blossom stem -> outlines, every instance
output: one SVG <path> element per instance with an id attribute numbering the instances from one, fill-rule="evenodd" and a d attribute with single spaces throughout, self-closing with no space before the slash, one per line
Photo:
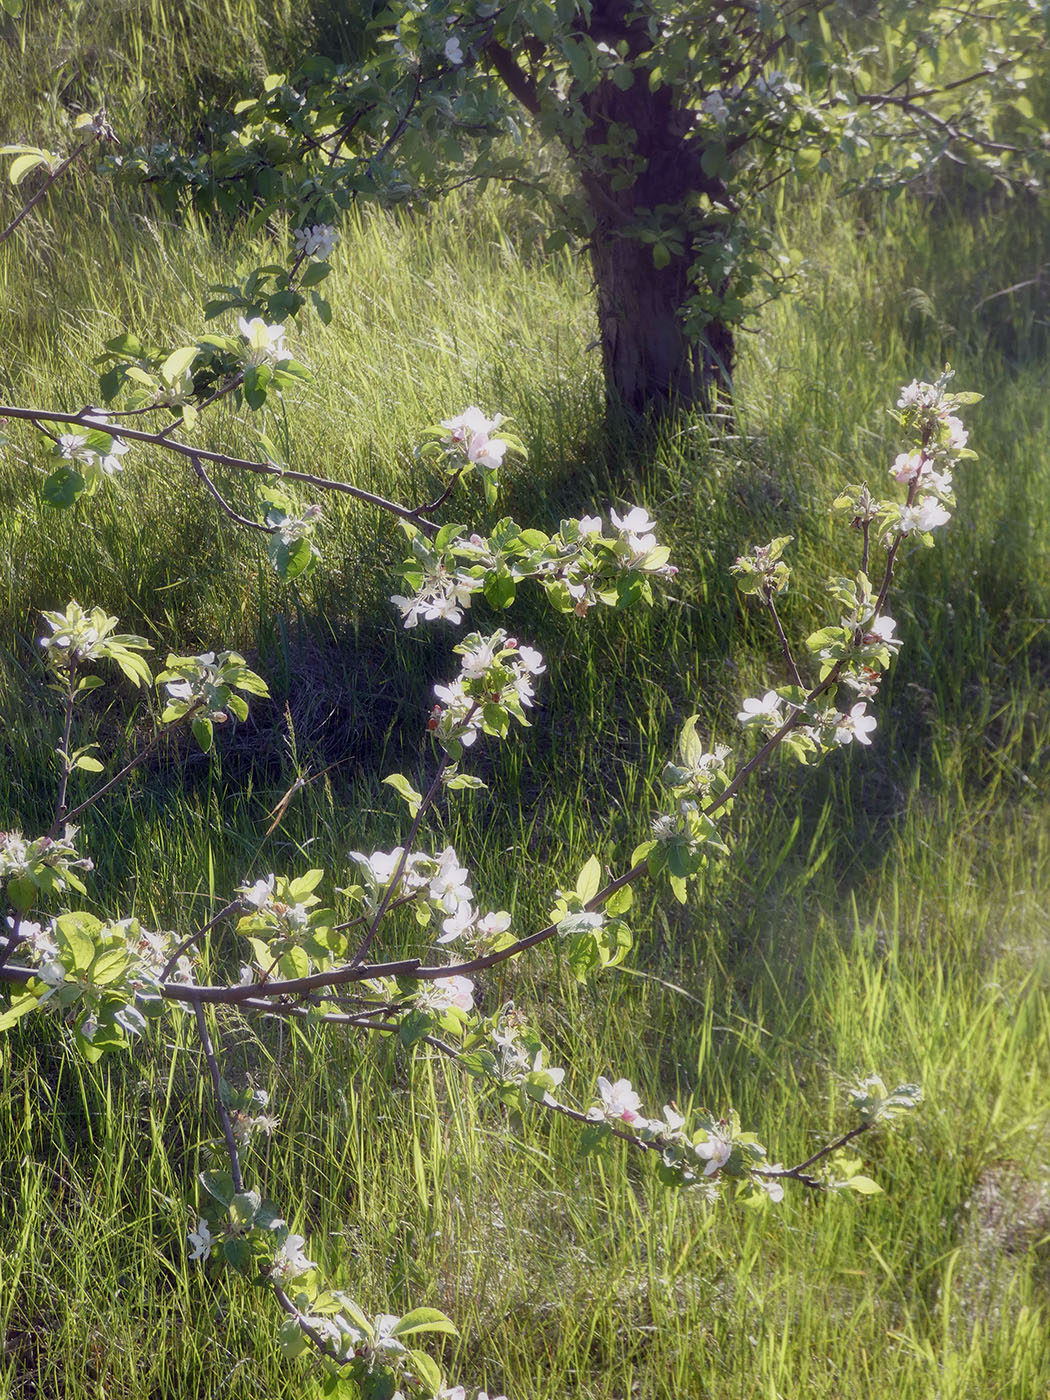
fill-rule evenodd
<path id="1" fill-rule="evenodd" d="M 450 760 L 447 751 L 443 756 L 428 790 L 421 802 L 411 825 L 401 856 L 381 899 L 379 906 L 363 939 L 350 961 L 349 967 L 354 968 L 360 965 L 375 939 L 381 921 L 387 912 L 396 893 L 424 815 L 432 804 L 441 786 L 442 775 Z M 469 722 L 477 708 L 476 701 L 468 713 L 465 723 Z"/>
<path id="2" fill-rule="evenodd" d="M 37 204 L 41 202 L 51 188 L 90 145 L 90 141 L 84 141 L 52 171 L 40 189 L 32 196 L 15 217 L 0 234 L 0 244 L 7 240 Z"/>
<path id="3" fill-rule="evenodd" d="M 59 754 L 61 769 L 54 822 L 52 832 L 56 830 L 65 817 L 69 775 L 71 770 L 71 764 L 69 750 L 76 693 L 75 682 L 77 655 L 72 649 L 69 659 L 68 689 L 65 699 L 65 711 L 63 732 Z"/>
<path id="4" fill-rule="evenodd" d="M 239 1195 L 244 1188 L 238 1149 L 230 1117 L 222 1098 L 222 1077 L 200 999 L 191 999 L 199 1036 L 211 1076 L 215 1104 L 222 1126 L 234 1189 Z"/>

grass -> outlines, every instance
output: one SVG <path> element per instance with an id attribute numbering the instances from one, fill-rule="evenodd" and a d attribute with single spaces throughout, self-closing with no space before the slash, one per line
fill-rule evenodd
<path id="1" fill-rule="evenodd" d="M 809 259 L 797 297 L 766 311 L 741 368 L 739 434 L 712 442 L 701 423 L 684 419 L 639 447 L 604 432 L 588 282 L 578 259 L 542 260 L 532 248 L 530 209 L 503 196 L 465 197 L 425 221 L 369 218 L 347 229 L 332 281 L 333 327 L 296 326 L 293 341 L 318 378 L 276 423 L 296 461 L 410 500 L 429 484 L 410 454 L 423 426 L 471 401 L 513 414 L 531 451 L 500 509 L 541 526 L 572 510 L 642 500 L 658 519 L 681 571 L 653 613 L 565 622 L 523 597 L 513 626 L 554 660 L 533 730 L 477 763 L 492 787 L 435 814 L 427 840 L 468 853 L 478 891 L 528 929 L 593 850 L 619 868 L 647 829 L 652 787 L 683 717 L 698 709 L 704 731 L 733 738 L 739 699 L 777 676 L 777 645 L 733 591 L 726 569 L 743 545 L 791 531 L 798 579 L 785 611 L 793 636 L 825 620 L 820 581 L 853 547 L 824 512 L 842 481 L 880 481 L 895 448 L 887 409 L 899 384 L 950 361 L 987 399 L 971 416 L 980 462 L 960 475 L 960 515 L 935 550 L 908 558 L 896 611 L 906 645 L 882 697 L 876 747 L 807 772 L 776 766 L 733 812 L 734 851 L 685 909 L 642 899 L 630 967 L 579 989 L 553 951 L 484 983 L 484 1006 L 525 1006 L 584 1095 L 599 1073 L 630 1076 L 648 1104 L 734 1106 L 784 1162 L 806 1156 L 843 1122 L 844 1088 L 857 1073 L 923 1081 L 928 1101 L 915 1120 L 864 1145 L 885 1195 L 858 1204 L 793 1195 L 775 1213 L 707 1208 L 622 1155 L 580 1159 L 574 1125 L 541 1117 L 510 1122 L 442 1066 L 387 1045 L 222 1022 L 229 1076 L 269 1087 L 282 1125 L 253 1167 L 336 1281 L 373 1312 L 427 1302 L 448 1310 L 462 1333 L 442 1351 L 450 1374 L 518 1398 L 883 1396 L 1027 1400 L 1050 1387 L 1047 908 L 1050 886 L 1047 393 L 1039 309 L 1020 294 L 979 302 L 1044 260 L 1036 221 L 901 203 L 886 218 L 816 196 L 784 212 Z M 231 534 L 188 480 L 146 453 L 129 454 L 125 485 L 72 516 L 48 513 L 38 497 L 42 453 L 16 431 L 0 463 L 0 827 L 47 823 L 57 722 L 36 656 L 37 608 L 96 601 L 164 649 L 240 646 L 269 678 L 276 699 L 209 762 L 174 747 L 84 823 L 98 907 L 187 932 L 246 874 L 319 865 L 345 880 L 347 850 L 392 846 L 404 827 L 385 772 L 426 773 L 422 721 L 450 662 L 449 637 L 396 633 L 386 601 L 398 535 L 358 506 L 332 506 L 321 567 L 302 585 L 281 589 L 250 540 Z M 274 1316 L 250 1288 L 187 1265 L 184 1239 L 213 1131 L 194 1039 L 176 1018 L 138 1056 L 90 1070 L 65 1054 L 58 1026 L 44 1022 L 8 1036 L 0 1078 L 0 1391 L 18 1397 L 319 1395 L 314 1373 L 277 1355 Z M 90 185 L 55 191 L 31 236 L 0 249 L 5 393 L 16 402 L 75 408 L 96 394 L 90 359 L 125 324 L 171 340 L 198 327 L 201 285 L 271 255 L 267 244 L 112 206 Z M 85 732 L 121 749 L 133 741 L 129 697 L 117 686 L 85 707 Z M 342 765 L 302 792 L 268 842 L 267 814 L 302 765 Z M 204 435 L 235 449 L 251 445 L 235 417 L 217 414 Z M 133 30 L 170 54 L 171 31 L 125 6 Z M 240 34 L 257 11 L 230 9 Z M 238 956 L 220 937 L 215 960 Z"/>

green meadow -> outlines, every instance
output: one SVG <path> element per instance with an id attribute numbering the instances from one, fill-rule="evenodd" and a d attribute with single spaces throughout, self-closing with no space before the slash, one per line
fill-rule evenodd
<path id="1" fill-rule="evenodd" d="M 423 847 L 456 846 L 486 907 L 512 910 L 515 929 L 536 928 L 591 854 L 620 871 L 649 830 L 660 774 L 684 718 L 747 753 L 736 710 L 783 678 L 778 640 L 736 589 L 728 568 L 747 546 L 794 535 L 784 624 L 795 639 L 836 618 L 822 581 L 859 565 L 858 538 L 828 514 L 839 488 L 865 478 L 880 492 L 898 445 L 890 409 L 902 384 L 954 366 L 957 386 L 985 395 L 966 420 L 979 458 L 957 472 L 958 511 L 933 550 L 905 550 L 891 608 L 905 643 L 875 706 L 880 723 L 870 750 L 845 749 L 811 772 L 784 758 L 751 781 L 728 821 L 732 848 L 683 907 L 644 891 L 630 917 L 637 943 L 625 966 L 579 986 L 550 943 L 479 980 L 481 1005 L 525 1008 L 585 1100 L 597 1075 L 630 1078 L 646 1104 L 733 1108 L 785 1164 L 803 1159 L 849 1123 L 845 1093 L 857 1076 L 922 1082 L 920 1111 L 858 1144 L 882 1195 L 844 1200 L 789 1189 L 781 1206 L 757 1211 L 668 1191 L 627 1151 L 581 1157 L 576 1124 L 539 1112 L 518 1122 L 441 1061 L 371 1038 L 221 1017 L 228 1077 L 269 1090 L 280 1124 L 261 1156 L 262 1184 L 330 1276 L 370 1313 L 441 1307 L 460 1329 L 438 1347 L 448 1377 L 516 1400 L 1032 1399 L 1050 1391 L 1050 401 L 1044 212 L 946 181 L 887 203 L 837 197 L 832 182 L 790 190 L 777 214 L 803 261 L 794 293 L 758 312 L 744 341 L 735 425 L 717 433 L 699 415 L 635 433 L 606 425 L 586 257 L 543 254 L 541 212 L 518 194 L 461 191 L 442 205 L 399 215 L 367 210 L 345 224 L 329 284 L 333 324 L 302 316 L 288 339 L 315 376 L 269 423 L 293 464 L 413 503 L 435 488 L 413 451 L 427 426 L 472 404 L 511 415 L 529 453 L 508 475 L 499 513 L 548 530 L 566 515 L 644 504 L 680 570 L 649 610 L 565 619 L 523 590 L 509 624 L 548 658 L 532 726 L 471 760 L 489 790 L 456 794 L 428 817 Z M 158 453 L 131 451 L 117 486 L 65 513 L 43 503 L 44 450 L 11 423 L 0 464 L 0 829 L 49 826 L 61 716 L 40 660 L 41 609 L 98 604 L 164 654 L 237 647 L 267 680 L 273 697 L 208 758 L 175 741 L 84 819 L 92 909 L 185 934 L 207 920 L 245 878 L 322 866 L 346 883 L 349 850 L 391 849 L 406 833 L 404 808 L 381 778 L 398 769 L 422 787 L 433 759 L 424 729 L 435 684 L 453 674 L 453 628 L 401 629 L 391 604 L 404 537 L 368 506 L 328 501 L 319 567 L 302 581 L 281 585 L 257 543 L 221 518 L 190 473 Z M 6 1037 L 0 1065 L 0 1393 L 21 1399 L 321 1396 L 318 1369 L 280 1356 L 269 1294 L 187 1262 L 186 1236 L 217 1129 L 192 1025 L 173 1015 L 131 1055 L 88 1066 L 66 1051 L 58 1019 L 31 1018 Z M 87 170 L 59 186 L 0 251 L 0 398 L 70 412 L 99 397 L 94 355 L 125 327 L 174 345 L 201 332 L 205 287 L 274 257 L 274 241 L 123 197 Z M 92 5 L 55 4 L 0 30 L 1 140 L 59 142 L 62 106 L 103 91 L 118 134 L 193 128 L 204 89 L 228 100 L 317 34 L 339 42 L 337 10 L 238 0 L 174 7 L 135 0 L 93 22 Z M 141 732 L 130 687 L 115 683 L 83 707 L 79 739 L 127 755 Z M 235 410 L 219 404 L 196 430 L 207 447 L 251 455 L 251 436 Z M 220 930 L 208 946 L 215 970 L 237 967 L 236 939 Z M 334 767 L 298 792 L 272 835 L 270 812 L 295 781 Z M 481 495 L 462 493 L 448 518 L 485 518 Z M 504 621 L 480 603 L 467 620 L 484 631 Z M 5 185 L 0 222 L 18 206 Z"/>

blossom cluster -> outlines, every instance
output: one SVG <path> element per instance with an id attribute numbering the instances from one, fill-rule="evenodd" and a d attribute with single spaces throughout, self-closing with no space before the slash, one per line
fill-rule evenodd
<path id="1" fill-rule="evenodd" d="M 592 1122 L 626 1126 L 644 1141 L 661 1147 L 665 1171 L 677 1175 L 683 1185 L 703 1184 L 728 1169 L 733 1176 L 746 1179 L 776 1203 L 783 1199 L 783 1184 L 774 1176 L 763 1175 L 763 1170 L 778 1171 L 780 1166 L 763 1169 L 765 1151 L 751 1134 L 739 1134 L 734 1119 L 717 1120 L 699 1114 L 696 1127 L 690 1132 L 685 1117 L 672 1105 L 665 1105 L 660 1118 L 648 1118 L 643 1111 L 640 1097 L 628 1079 L 611 1080 L 600 1076 L 597 1081 L 598 1092 L 586 1115 Z"/>
<path id="2" fill-rule="evenodd" d="M 78 854 L 75 844 L 78 828 L 67 824 L 61 836 L 43 836 L 27 840 L 19 830 L 0 831 L 0 880 L 7 883 L 7 897 L 16 908 L 30 907 L 37 893 L 61 892 L 69 885 L 84 894 L 85 888 L 77 872 L 89 872 L 94 868 L 92 859 Z M 28 898 L 21 898 L 23 884 L 30 886 L 25 892 Z"/>
<path id="3" fill-rule="evenodd" d="M 111 478 L 124 470 L 120 458 L 128 452 L 128 444 L 112 436 L 108 418 L 100 413 L 83 418 L 87 428 L 85 432 L 68 432 L 59 436 L 54 446 L 54 456 L 76 466 L 88 492 L 94 489 L 106 478 Z"/>
<path id="4" fill-rule="evenodd" d="M 947 523 L 954 505 L 952 466 L 958 461 L 975 455 L 967 446 L 969 433 L 954 410 L 979 400 L 980 394 L 946 392 L 951 373 L 947 371 L 934 384 L 914 380 L 902 389 L 897 401 L 899 421 L 915 442 L 912 449 L 897 455 L 889 470 L 894 480 L 908 488 L 907 502 L 889 513 L 888 529 L 901 536 L 911 535 L 928 536 L 930 531 Z"/>
<path id="5" fill-rule="evenodd" d="M 152 677 L 148 666 L 136 653 L 152 649 L 143 637 L 113 632 L 119 619 L 108 615 L 99 607 L 86 611 L 75 600 L 69 603 L 65 612 L 45 611 L 41 614 L 51 629 L 51 634 L 40 638 L 39 644 L 48 656 L 49 663 L 61 670 L 76 662 L 107 659 L 115 662 L 134 684 L 148 683 Z"/>
<path id="6" fill-rule="evenodd" d="M 541 654 L 534 648 L 521 644 L 501 629 L 487 637 L 473 632 L 453 649 L 461 656 L 460 674 L 448 684 L 435 684 L 434 691 L 438 702 L 431 714 L 430 729 L 439 743 L 456 757 L 459 749 L 471 746 L 481 732 L 501 736 L 507 732 L 511 718 L 524 725 L 528 723 L 524 710 L 532 707 L 535 695 L 534 680 L 547 669 Z"/>
<path id="7" fill-rule="evenodd" d="M 461 454 L 468 462 L 492 471 L 500 467 L 510 444 L 507 438 L 495 436 L 495 432 L 506 419 L 500 413 L 489 419 L 478 407 L 471 405 L 462 413 L 448 420 L 441 420 L 441 426 L 448 434 L 443 440 L 445 445 L 454 455 Z"/>
<path id="8" fill-rule="evenodd" d="M 673 577 L 677 569 L 668 562 L 669 549 L 657 543 L 654 523 L 642 507 L 632 507 L 623 513 L 609 512 L 613 531 L 607 534 L 599 516 L 563 521 L 558 532 L 550 536 L 538 530 L 523 530 L 510 519 L 500 521 L 487 537 L 446 526 L 431 543 L 409 525 L 412 554 L 400 571 L 411 592 L 391 599 L 401 611 L 405 628 L 415 627 L 420 620 L 460 623 L 474 596 L 481 592 L 495 607 L 509 607 L 520 583 L 530 578 L 544 588 L 549 601 L 558 611 L 583 617 L 597 603 L 620 608 L 638 601 L 652 602 L 651 579 Z"/>
<path id="9" fill-rule="evenodd" d="M 438 856 L 414 851 L 406 857 L 401 846 L 390 852 L 374 851 L 369 855 L 351 850 L 350 856 L 365 877 L 365 907 L 376 909 L 400 866 L 404 862 L 397 888 L 399 894 L 412 899 L 418 920 L 428 922 L 436 918 L 442 930 L 436 941 L 443 946 L 462 940 L 465 944 L 489 950 L 507 941 L 511 919 L 506 910 L 490 911 L 482 915 L 475 906 L 469 871 L 461 865 L 454 847 L 448 845 Z M 454 991 L 460 1000 L 465 1001 L 473 986 L 461 977 Z M 434 1000 L 428 988 L 422 996 Z"/>

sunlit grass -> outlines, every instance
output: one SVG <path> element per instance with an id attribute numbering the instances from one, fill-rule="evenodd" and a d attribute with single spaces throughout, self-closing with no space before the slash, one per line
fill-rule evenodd
<path id="1" fill-rule="evenodd" d="M 886 487 L 897 386 L 953 362 L 961 385 L 987 395 L 969 417 L 980 462 L 959 472 L 960 516 L 934 550 L 905 559 L 895 611 L 906 646 L 880 701 L 876 745 L 811 773 L 776 764 L 732 814 L 735 852 L 684 908 L 642 897 L 629 967 L 579 989 L 553 950 L 483 982 L 486 1009 L 510 999 L 530 1011 L 584 1097 L 599 1073 L 630 1076 L 649 1104 L 733 1106 L 785 1162 L 807 1155 L 844 1121 L 845 1086 L 859 1073 L 923 1081 L 928 1101 L 914 1121 L 863 1146 L 885 1196 L 858 1204 L 793 1194 L 777 1212 L 710 1211 L 622 1155 L 580 1160 L 574 1125 L 539 1117 L 513 1123 L 446 1069 L 388 1046 L 222 1021 L 229 1075 L 269 1087 L 282 1124 L 253 1170 L 338 1283 L 374 1312 L 433 1302 L 462 1328 L 443 1353 L 450 1372 L 518 1400 L 564 1397 L 1034 1397 L 1050 1386 L 1047 1308 L 1050 814 L 1047 804 L 1050 430 L 1038 318 L 1016 297 L 994 299 L 993 256 L 1038 260 L 1037 231 L 1018 216 L 1007 248 L 995 224 L 903 204 L 858 240 L 860 212 L 819 199 L 787 212 L 809 262 L 796 299 L 767 310 L 744 349 L 737 434 L 713 440 L 699 419 L 630 441 L 605 433 L 586 263 L 536 257 L 522 205 L 495 194 L 408 219 L 366 218 L 347 224 L 330 285 L 334 325 L 293 325 L 289 338 L 317 378 L 268 425 L 296 464 L 413 501 L 435 485 L 411 454 L 423 427 L 471 402 L 512 415 L 531 452 L 499 507 L 541 527 L 572 511 L 640 501 L 655 515 L 681 570 L 652 614 L 563 620 L 523 596 L 512 625 L 552 659 L 534 728 L 476 761 L 492 792 L 456 797 L 430 820 L 427 843 L 456 843 L 485 902 L 533 928 L 593 851 L 618 869 L 647 830 L 655 782 L 683 716 L 735 744 L 738 701 L 779 677 L 776 640 L 736 596 L 726 569 L 744 545 L 792 532 L 796 583 L 784 609 L 793 636 L 829 618 L 820 582 L 832 569 L 856 567 L 855 539 L 830 524 L 825 507 L 846 480 Z M 29 434 L 11 427 L 0 468 L 0 827 L 49 822 L 57 719 L 37 655 L 38 608 L 97 602 L 165 650 L 240 646 L 268 677 L 276 698 L 210 761 L 174 746 L 84 822 L 99 906 L 187 933 L 245 876 L 322 865 L 343 882 L 348 849 L 390 848 L 404 833 L 403 808 L 379 779 L 395 767 L 419 781 L 432 761 L 423 735 L 433 682 L 449 674 L 451 637 L 398 633 L 388 602 L 399 532 L 358 505 L 328 507 L 321 566 L 301 585 L 281 588 L 252 541 L 232 534 L 190 478 L 158 455 L 131 452 L 119 487 L 63 516 L 39 500 L 45 455 Z M 94 1071 L 66 1059 L 52 1024 L 11 1036 L 0 1073 L 0 1389 L 17 1396 L 317 1395 L 311 1370 L 279 1360 L 263 1295 L 187 1265 L 184 1239 L 213 1128 L 192 1036 L 173 1019 L 160 1045 Z M 125 325 L 172 344 L 199 331 L 204 284 L 273 257 L 273 244 L 114 206 L 89 181 L 90 202 L 58 189 L 30 230 L 0 250 L 4 396 L 70 410 L 98 397 L 92 356 Z M 85 707 L 85 736 L 126 748 L 136 736 L 120 686 Z M 202 427 L 202 441 L 250 452 L 250 434 L 224 410 Z M 268 814 L 295 775 L 341 765 L 301 791 L 270 839 Z M 218 934 L 210 956 L 234 964 L 234 939 Z M 481 501 L 462 496 L 455 518 L 481 519 Z"/>

